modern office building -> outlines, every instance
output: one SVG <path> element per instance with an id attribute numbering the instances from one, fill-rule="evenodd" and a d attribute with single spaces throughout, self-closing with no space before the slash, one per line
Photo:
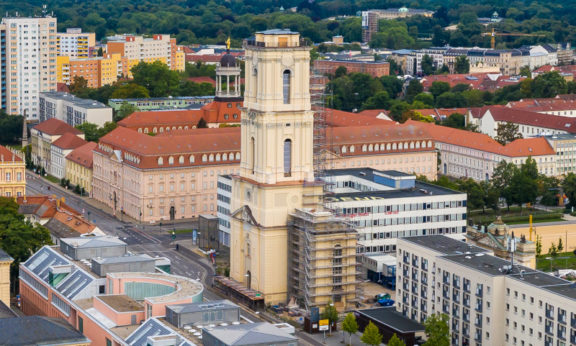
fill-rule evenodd
<path id="1" fill-rule="evenodd" d="M 19 197 L 26 194 L 26 186 L 25 161 L 19 156 L 23 153 L 18 154 L 14 151 L 0 145 L 0 196 L 5 197 Z"/>
<path id="2" fill-rule="evenodd" d="M 433 313 L 443 313 L 449 315 L 451 345 L 566 345 L 576 343 L 576 288 L 571 282 L 531 269 L 492 255 L 489 251 L 445 236 L 438 235 L 402 238 L 398 240 L 397 257 L 398 261 L 396 297 L 398 311 L 413 319 L 422 322 Z"/>
<path id="3" fill-rule="evenodd" d="M 358 233 L 357 254 L 391 252 L 395 252 L 397 240 L 402 237 L 444 234 L 462 238 L 466 231 L 467 195 L 463 193 L 419 181 L 413 175 L 395 171 L 380 171 L 366 167 L 326 171 L 327 192 L 326 205 L 340 217 L 350 222 Z"/>
<path id="4" fill-rule="evenodd" d="M 48 16 L 30 18 L 20 17 L 4 17 L 0 26 L 0 32 L 4 32 L 6 65 L 3 78 L 5 90 L 2 90 L 3 98 L 2 108 L 10 114 L 24 115 L 31 120 L 39 120 L 39 92 L 56 91 L 57 37 L 56 29 L 57 23 L 56 18 Z"/>
<path id="5" fill-rule="evenodd" d="M 64 92 L 46 92 L 39 95 L 39 118 L 40 122 L 53 118 L 63 121 L 74 127 L 87 122 L 102 126 L 107 122 L 111 122 L 113 118 L 113 109 L 97 101 L 93 100 L 79 98 L 71 94 Z"/>
<path id="6" fill-rule="evenodd" d="M 124 103 L 126 103 L 136 107 L 141 111 L 146 111 L 170 109 L 192 109 L 199 108 L 204 105 L 213 102 L 215 96 L 180 96 L 178 97 L 148 98 L 144 99 L 111 99 L 108 101 L 108 105 L 117 111 L 119 110 Z"/>
<path id="7" fill-rule="evenodd" d="M 65 33 L 57 33 L 57 52 L 58 56 L 67 56 L 73 58 L 81 58 L 79 59 L 89 58 L 93 56 L 96 44 L 96 33 L 84 33 L 81 28 L 67 28 Z"/>

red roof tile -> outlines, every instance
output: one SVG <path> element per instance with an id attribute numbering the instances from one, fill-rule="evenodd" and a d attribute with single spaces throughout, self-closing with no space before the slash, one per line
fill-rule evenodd
<path id="1" fill-rule="evenodd" d="M 0 145 L 0 161 L 3 162 L 23 162 L 22 158 L 15 154 L 4 146 Z"/>
<path id="2" fill-rule="evenodd" d="M 51 144 L 54 146 L 63 149 L 74 149 L 79 147 L 87 143 L 85 140 L 69 132 L 63 135 Z"/>
<path id="3" fill-rule="evenodd" d="M 571 133 L 576 133 L 576 118 L 572 118 L 539 113 L 516 109 L 496 107 L 491 107 L 484 113 L 483 117 L 489 111 L 495 121 L 504 122 L 508 122 L 539 127 L 564 131 Z"/>
<path id="4" fill-rule="evenodd" d="M 98 143 L 92 142 L 88 142 L 83 145 L 75 149 L 70 153 L 66 157 L 66 159 L 76 163 L 87 168 L 92 169 L 93 165 L 93 151 L 96 147 Z"/>
<path id="5" fill-rule="evenodd" d="M 62 121 L 55 118 L 52 118 L 40 123 L 33 128 L 37 130 L 50 135 L 62 135 L 66 133 L 79 134 L 83 133 L 79 130 Z"/>
<path id="6" fill-rule="evenodd" d="M 210 77 L 204 76 L 201 76 L 197 77 L 190 77 L 186 79 L 188 80 L 195 83 L 208 83 L 214 86 L 216 85 L 216 81 Z"/>
<path id="7" fill-rule="evenodd" d="M 510 143 L 503 147 L 502 153 L 509 157 L 524 157 L 531 156 L 552 155 L 556 155 L 554 150 L 546 139 L 542 137 L 534 138 L 518 139 Z"/>
<path id="8" fill-rule="evenodd" d="M 363 115 L 358 113 L 354 113 L 342 111 L 331 109 L 326 109 L 328 113 L 326 119 L 326 123 L 331 126 L 336 127 L 366 126 L 371 125 L 389 125 L 394 123 L 394 122 L 376 118 L 371 116 Z"/>

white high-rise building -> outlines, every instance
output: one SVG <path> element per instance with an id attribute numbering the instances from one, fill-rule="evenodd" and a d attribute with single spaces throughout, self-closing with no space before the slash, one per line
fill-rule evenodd
<path id="1" fill-rule="evenodd" d="M 20 17 L 7 17 L 2 19 L 0 30 L 5 38 L 5 43 L 2 43 L 5 54 L 6 68 L 1 75 L 5 93 L 2 89 L 2 108 L 10 114 L 17 114 L 26 115 L 29 120 L 39 119 L 39 92 L 56 91 L 57 83 L 56 75 L 57 39 L 57 19 L 49 16 L 32 18 Z"/>

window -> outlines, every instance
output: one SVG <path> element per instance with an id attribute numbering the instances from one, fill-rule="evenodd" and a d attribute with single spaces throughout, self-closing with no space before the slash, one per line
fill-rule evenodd
<path id="1" fill-rule="evenodd" d="M 110 339 L 106 338 L 106 346 L 112 346 L 112 343 Z"/>
<path id="2" fill-rule="evenodd" d="M 291 175 L 292 151 L 292 142 L 289 138 L 284 141 L 284 176 L 286 177 L 290 177 Z"/>
<path id="3" fill-rule="evenodd" d="M 158 159 L 158 165 L 163 165 L 163 159 L 164 158 L 160 157 Z"/>
<path id="4" fill-rule="evenodd" d="M 252 173 L 253 174 L 254 174 L 255 160 L 255 140 L 253 136 L 250 141 L 250 154 L 249 159 L 250 169 Z"/>
<path id="5" fill-rule="evenodd" d="M 291 84 L 290 86 L 291 80 L 291 73 L 288 69 L 283 72 L 283 103 L 285 104 L 289 104 L 290 102 L 290 94 Z"/>
<path id="6" fill-rule="evenodd" d="M 78 317 L 78 331 L 81 333 L 83 333 L 83 319 L 80 317 Z"/>

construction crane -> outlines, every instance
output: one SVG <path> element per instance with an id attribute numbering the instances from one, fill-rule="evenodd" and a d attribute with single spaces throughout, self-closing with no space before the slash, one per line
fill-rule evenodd
<path id="1" fill-rule="evenodd" d="M 493 27 L 491 32 L 484 33 L 481 35 L 486 36 L 491 36 L 491 48 L 495 50 L 495 42 L 496 36 L 514 36 L 535 37 L 545 37 L 545 35 L 539 34 L 535 34 L 515 33 L 497 33 Z"/>

